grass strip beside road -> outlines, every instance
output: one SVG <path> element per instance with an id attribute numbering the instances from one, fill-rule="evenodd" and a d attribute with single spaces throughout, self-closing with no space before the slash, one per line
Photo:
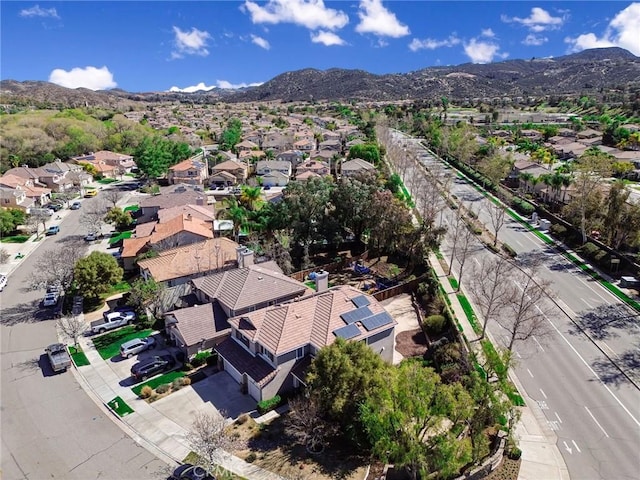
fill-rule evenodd
<path id="1" fill-rule="evenodd" d="M 68 346 L 70 355 L 74 362 L 77 367 L 91 365 L 88 359 L 80 347 Z"/>
<path id="2" fill-rule="evenodd" d="M 451 286 L 454 290 L 458 290 L 459 285 L 457 280 L 456 279 L 452 277 L 448 277 L 448 280 Z"/>
<path id="3" fill-rule="evenodd" d="M 148 386 L 154 389 L 161 385 L 166 384 L 170 384 L 176 379 L 185 376 L 185 373 L 181 371 L 174 371 L 161 375 L 150 380 L 135 386 L 136 387 L 132 387 L 132 391 L 139 397 L 142 389 L 146 386 Z"/>
<path id="4" fill-rule="evenodd" d="M 121 417 L 125 416 L 134 412 L 132 408 L 118 396 L 106 404 L 113 410 L 113 411 Z"/>
<path id="5" fill-rule="evenodd" d="M 146 338 L 152 333 L 152 329 L 136 330 L 135 326 L 130 325 L 117 330 L 116 331 L 107 333 L 93 339 L 93 343 L 101 357 L 106 360 L 119 355 L 120 346 L 127 341 L 138 338 Z"/>
<path id="6" fill-rule="evenodd" d="M 463 310 L 464 310 L 466 316 L 475 333 L 480 334 L 481 330 L 477 322 L 476 316 L 470 303 L 464 294 L 456 294 L 457 297 Z"/>

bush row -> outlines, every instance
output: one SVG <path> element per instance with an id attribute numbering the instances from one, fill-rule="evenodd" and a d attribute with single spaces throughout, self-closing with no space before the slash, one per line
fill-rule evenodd
<path id="1" fill-rule="evenodd" d="M 512 207 L 521 214 L 527 216 L 531 215 L 535 211 L 535 207 L 529 202 L 525 200 L 521 199 L 517 197 L 514 197 L 511 203 Z"/>
<path id="2" fill-rule="evenodd" d="M 257 409 L 260 414 L 263 414 L 276 408 L 282 404 L 282 399 L 278 394 L 270 399 L 261 401 L 257 405 Z"/>

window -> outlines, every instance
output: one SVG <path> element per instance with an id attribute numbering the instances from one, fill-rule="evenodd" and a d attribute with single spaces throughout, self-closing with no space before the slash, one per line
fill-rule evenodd
<path id="1" fill-rule="evenodd" d="M 249 340 L 245 337 L 237 330 L 236 329 L 235 335 L 238 340 L 248 348 L 250 347 L 249 342 Z"/>
<path id="2" fill-rule="evenodd" d="M 301 347 L 296 350 L 296 359 L 302 358 L 304 355 L 305 348 L 303 347 Z"/>

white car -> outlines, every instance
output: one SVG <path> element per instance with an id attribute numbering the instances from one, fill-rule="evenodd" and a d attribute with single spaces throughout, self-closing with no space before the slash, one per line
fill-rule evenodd
<path id="1" fill-rule="evenodd" d="M 59 297 L 60 296 L 56 293 L 51 292 L 46 294 L 43 300 L 43 306 L 45 307 L 49 307 L 54 306 L 58 303 Z"/>
<path id="2" fill-rule="evenodd" d="M 3 291 L 4 288 L 7 284 L 7 277 L 4 275 L 0 275 L 0 291 Z"/>
<path id="3" fill-rule="evenodd" d="M 151 349 L 155 346 L 155 339 L 152 337 L 148 337 L 144 338 L 139 338 L 133 339 L 124 343 L 120 347 L 120 355 L 124 358 L 129 358 L 141 352 L 146 350 Z"/>

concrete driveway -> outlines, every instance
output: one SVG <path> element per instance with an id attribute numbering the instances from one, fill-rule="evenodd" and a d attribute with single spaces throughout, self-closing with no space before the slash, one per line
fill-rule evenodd
<path id="1" fill-rule="evenodd" d="M 395 328 L 395 333 L 396 337 L 400 332 L 414 330 L 420 327 L 418 317 L 411 301 L 411 295 L 407 294 L 401 294 L 381 302 L 380 302 L 391 316 L 396 320 L 397 324 Z M 393 363 L 396 364 L 401 362 L 404 357 L 394 349 L 394 354 Z"/>

